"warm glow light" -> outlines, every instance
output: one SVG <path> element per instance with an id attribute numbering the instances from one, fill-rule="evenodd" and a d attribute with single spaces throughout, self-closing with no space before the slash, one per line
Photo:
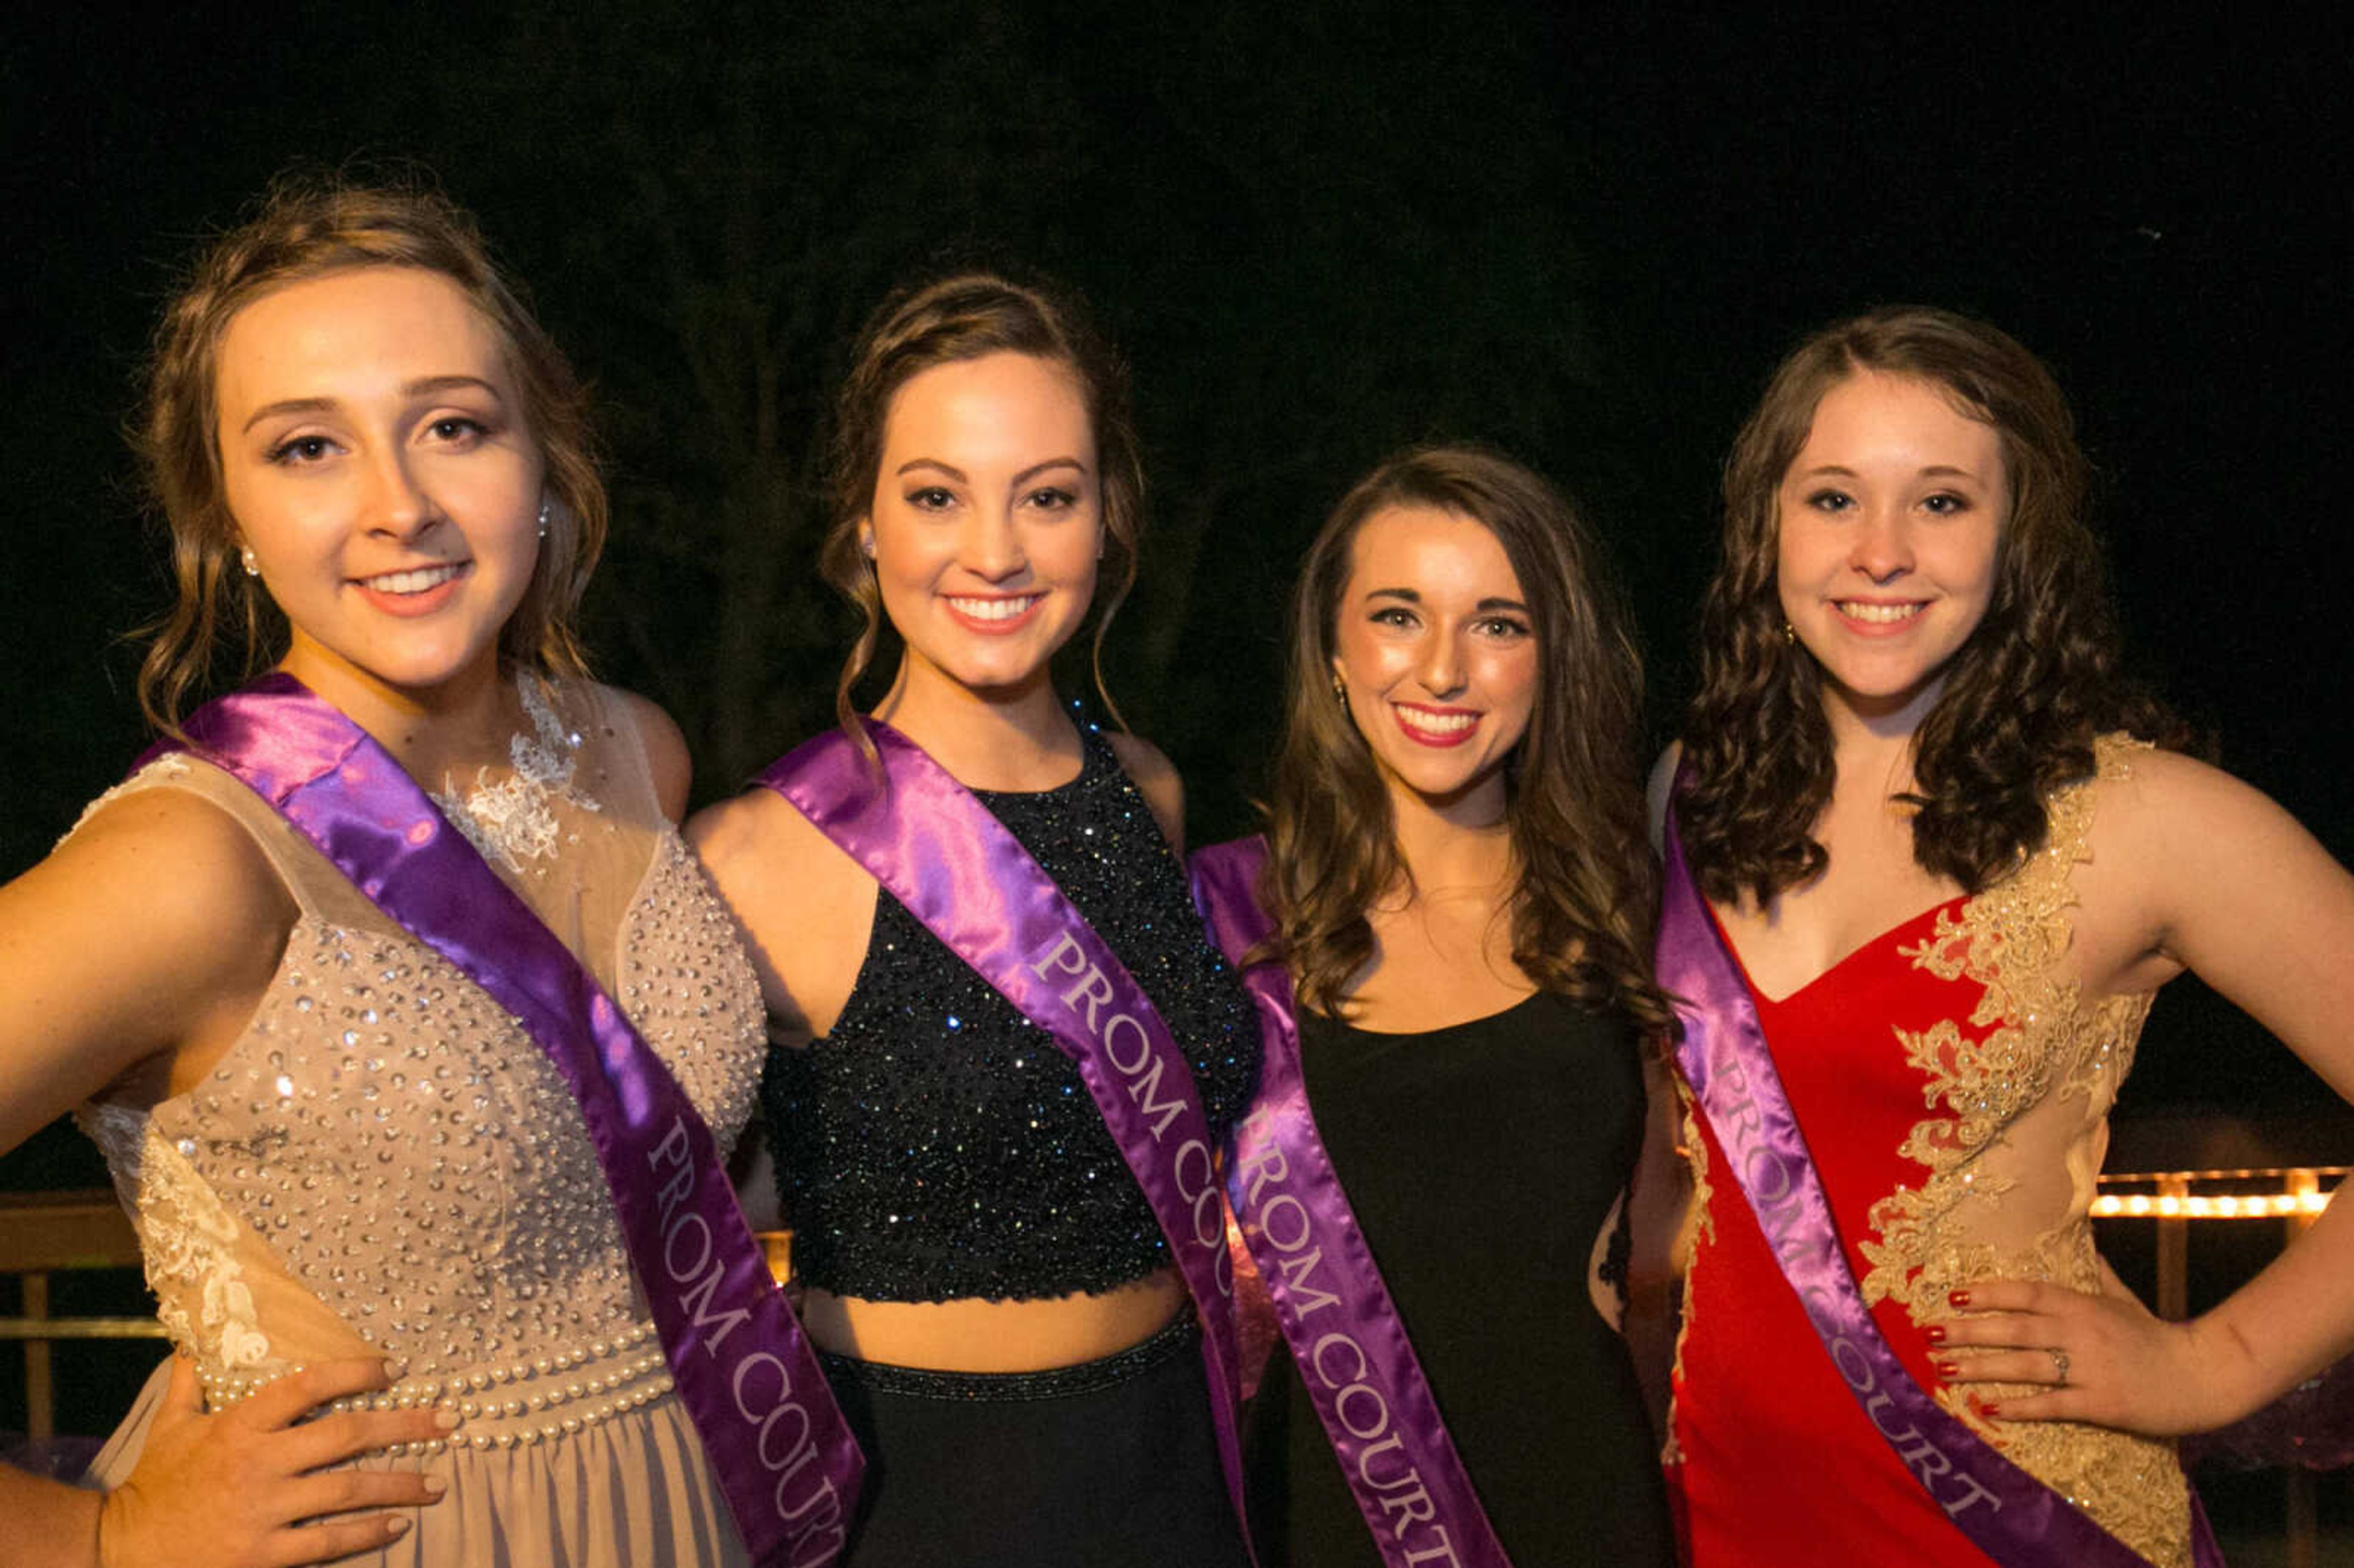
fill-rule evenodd
<path id="1" fill-rule="evenodd" d="M 2104 1193 L 2095 1197 L 2089 1207 L 2094 1218 L 2142 1217 L 2207 1219 L 2279 1218 L 2318 1215 L 2328 1207 L 2330 1192 L 2293 1191 L 2267 1193 L 2176 1196 L 2142 1193 Z"/>

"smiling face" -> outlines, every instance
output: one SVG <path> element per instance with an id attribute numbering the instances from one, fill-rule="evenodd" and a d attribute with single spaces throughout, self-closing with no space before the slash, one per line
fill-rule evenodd
<path id="1" fill-rule="evenodd" d="M 498 334 L 447 278 L 420 269 L 376 265 L 290 284 L 254 300 L 232 317 L 219 342 L 216 399 L 224 497 L 242 544 L 292 629 L 284 668 L 341 706 L 360 691 L 390 689 L 415 697 L 496 671 L 499 633 L 528 588 L 536 558 L 542 467 Z"/>
<path id="2" fill-rule="evenodd" d="M 1836 385 L 1819 403 L 1807 439 L 1781 481 L 1777 494 L 1776 573 L 1782 609 L 1795 633 L 1823 671 L 1825 701 L 1871 724 L 1915 727 L 1935 700 L 1948 665 L 1984 617 L 1994 591 L 1998 545 L 2009 510 L 2009 491 L 1999 437 L 1992 426 L 1959 412 L 1938 386 L 1918 379 L 1862 371 Z"/>
<path id="3" fill-rule="evenodd" d="M 1426 803 L 1484 822 L 1500 818 L 1504 804 L 1503 762 L 1528 729 L 1540 675 L 1538 652 L 1523 590 L 1501 544 L 1487 527 L 1459 514 L 1426 506 L 1393 506 L 1370 516 L 1355 533 L 1334 630 L 1333 669 L 1342 683 L 1350 711 L 1393 792 L 1407 790 Z"/>
<path id="4" fill-rule="evenodd" d="M 1047 662 L 1081 625 L 1093 596 L 1103 540 L 1101 497 L 1092 423 L 1079 384 L 1065 366 L 1032 355 L 1002 352 L 931 366 L 907 379 L 891 399 L 866 534 L 885 612 L 906 643 L 902 682 L 943 678 L 970 692 L 1001 698 L 1025 694 L 1048 680 Z"/>

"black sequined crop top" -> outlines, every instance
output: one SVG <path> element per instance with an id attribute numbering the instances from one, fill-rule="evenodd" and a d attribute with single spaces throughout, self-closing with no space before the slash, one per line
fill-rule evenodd
<path id="1" fill-rule="evenodd" d="M 761 1093 L 797 1275 L 809 1285 L 862 1298 L 907 1301 L 1037 1298 L 1115 1288 L 1168 1265 L 1168 1245 L 1071 1060 L 888 894 L 879 890 L 870 943 L 852 995 L 831 1033 L 804 1048 L 770 1048 Z M 1131 970 L 1190 1062 L 1213 1132 L 1221 1136 L 1246 1106 L 1256 1085 L 1259 1048 L 1255 1018 L 1231 971 L 1204 937 L 1182 866 L 1102 736 L 1083 725 L 1083 769 L 1071 783 L 1039 793 L 977 792 Z"/>

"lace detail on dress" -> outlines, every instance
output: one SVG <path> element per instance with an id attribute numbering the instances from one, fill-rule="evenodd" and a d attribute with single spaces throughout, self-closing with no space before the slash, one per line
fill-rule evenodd
<path id="1" fill-rule="evenodd" d="M 461 798 L 451 789 L 429 792 L 436 804 L 485 859 L 520 875 L 524 862 L 552 859 L 558 853 L 561 830 L 552 806 L 557 799 L 586 811 L 599 811 L 599 804 L 572 788 L 582 736 L 567 729 L 554 712 L 537 679 L 525 678 L 517 684 L 518 694 L 534 733 L 514 735 L 510 740 L 511 776 L 493 782 L 487 768 L 479 769 L 473 788 Z"/>
<path id="2" fill-rule="evenodd" d="M 161 1135 L 148 1114 L 124 1106 L 101 1103 L 84 1107 L 76 1118 L 83 1131 L 101 1149 L 121 1200 L 137 1222 L 146 1277 L 158 1301 L 157 1317 L 174 1343 L 194 1356 L 208 1383 L 228 1377 L 267 1376 L 286 1369 L 260 1327 L 252 1297 L 234 1252 L 241 1224 L 192 1166 L 186 1154 Z"/>
<path id="3" fill-rule="evenodd" d="M 1947 1293 L 1974 1280 L 2016 1277 L 2097 1292 L 2104 1285 L 2088 1218 L 2090 1172 L 2077 1180 L 2060 1224 L 2005 1245 L 1977 1238 L 1970 1222 L 2003 1205 L 2019 1182 L 1995 1167 L 2022 1117 L 2072 1100 L 2083 1139 L 2094 1135 L 2129 1067 L 2149 994 L 2109 996 L 2087 1010 L 2062 962 L 2073 940 L 2073 867 L 2084 859 L 2098 784 L 2128 776 L 2128 753 L 2145 743 L 2106 736 L 2096 744 L 2096 776 L 2057 791 L 2049 799 L 2046 842 L 2001 882 L 1939 916 L 1928 939 L 1903 953 L 1936 978 L 1982 988 L 1966 1024 L 1949 1017 L 1919 1033 L 1894 1030 L 1932 1114 L 1913 1126 L 1901 1152 L 1929 1172 L 1920 1187 L 1902 1187 L 1874 1205 L 1860 1249 L 1870 1266 L 1861 1284 L 1867 1302 L 1897 1299 L 1920 1326 L 1953 1317 Z M 1939 1386 L 1938 1402 L 2160 1568 L 2190 1563 L 2188 1498 L 2171 1445 L 2074 1423 L 2022 1423 L 1998 1427 L 1982 1417 L 1973 1401 Z M 2039 1388 L 1981 1384 L 1992 1402 Z"/>
<path id="4" fill-rule="evenodd" d="M 1687 1207 L 1688 1233 L 1680 1238 L 1675 1266 L 1681 1277 L 1680 1309 L 1676 1329 L 1670 1383 L 1670 1406 L 1661 1452 L 1662 1465 L 1681 1465 L 1684 1457 L 1677 1439 L 1678 1425 L 1675 1416 L 1675 1391 L 1683 1384 L 1685 1340 L 1695 1317 L 1694 1288 L 1698 1270 L 1691 1264 L 1702 1245 L 1714 1237 L 1712 1187 L 1707 1148 L 1699 1124 L 1697 1103 L 1681 1070 L 1670 1075 L 1680 1105 L 1680 1155 L 1685 1160 L 1692 1186 Z"/>

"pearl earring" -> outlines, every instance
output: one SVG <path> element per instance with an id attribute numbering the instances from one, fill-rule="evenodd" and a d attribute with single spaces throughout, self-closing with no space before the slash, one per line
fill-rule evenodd
<path id="1" fill-rule="evenodd" d="M 537 537 L 543 541 L 547 537 L 550 512 L 550 503 L 544 499 L 538 510 L 537 518 Z"/>
<path id="2" fill-rule="evenodd" d="M 246 546 L 239 551 L 243 569 L 246 575 L 252 577 L 259 577 L 260 574 L 256 555 L 251 546 Z"/>

